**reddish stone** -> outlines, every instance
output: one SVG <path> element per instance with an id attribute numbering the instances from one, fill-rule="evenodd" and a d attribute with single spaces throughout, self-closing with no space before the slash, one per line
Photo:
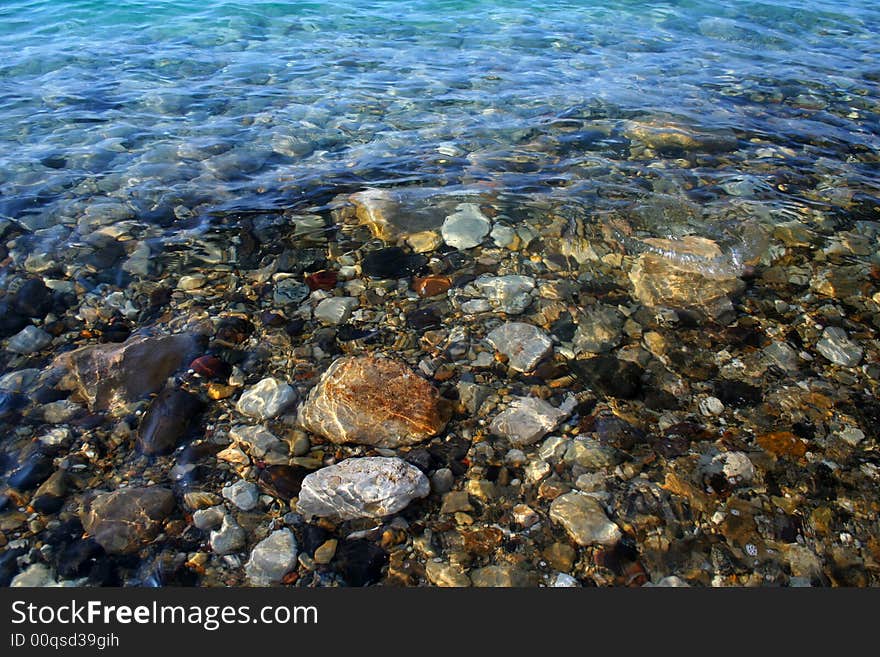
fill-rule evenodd
<path id="1" fill-rule="evenodd" d="M 422 297 L 431 297 L 444 294 L 451 288 L 452 282 L 450 277 L 438 275 L 430 275 L 423 277 L 418 277 L 413 280 L 412 288 Z"/>
<path id="2" fill-rule="evenodd" d="M 318 290 L 331 290 L 336 286 L 338 279 L 338 275 L 336 271 L 332 270 L 322 270 L 306 276 L 305 281 L 306 285 L 313 291 Z"/>
<path id="3" fill-rule="evenodd" d="M 395 360 L 366 356 L 339 358 L 332 364 L 312 391 L 301 412 L 300 419 L 305 428 L 336 443 L 355 443 L 395 448 L 420 442 L 440 432 L 446 424 L 448 415 L 437 391 L 429 382 L 415 374 L 407 365 Z"/>
<path id="4" fill-rule="evenodd" d="M 213 355 L 204 355 L 194 360 L 190 365 L 190 369 L 194 370 L 199 375 L 209 379 L 219 379 L 228 377 L 231 372 L 231 367 L 225 362 Z"/>

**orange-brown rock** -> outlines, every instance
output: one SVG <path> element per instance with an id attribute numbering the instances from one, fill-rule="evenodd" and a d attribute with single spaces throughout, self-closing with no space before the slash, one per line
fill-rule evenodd
<path id="1" fill-rule="evenodd" d="M 767 433 L 756 438 L 757 442 L 762 448 L 776 456 L 781 456 L 792 457 L 796 459 L 804 456 L 807 451 L 807 446 L 805 442 L 791 433 L 786 431 Z"/>
<path id="2" fill-rule="evenodd" d="M 439 275 L 430 275 L 423 277 L 418 277 L 413 280 L 413 290 L 422 297 L 431 297 L 444 294 L 449 290 L 452 284 L 450 277 Z"/>
<path id="3" fill-rule="evenodd" d="M 394 360 L 369 356 L 339 358 L 334 361 L 311 392 L 300 413 L 300 422 L 307 430 L 325 437 L 335 443 L 353 443 L 392 448 L 417 443 L 437 434 L 444 428 L 449 416 L 436 388 L 404 364 Z"/>

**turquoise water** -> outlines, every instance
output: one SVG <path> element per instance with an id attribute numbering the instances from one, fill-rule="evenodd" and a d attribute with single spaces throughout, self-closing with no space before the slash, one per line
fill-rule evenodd
<path id="1" fill-rule="evenodd" d="M 73 0 L 5 0 L 0 11 L 0 215 L 38 231 L 75 222 L 96 198 L 121 202 L 138 222 L 168 226 L 218 208 L 320 208 L 335 194 L 371 186 L 492 184 L 513 195 L 553 194 L 579 201 L 595 167 L 615 162 L 624 178 L 640 173 L 631 163 L 619 125 L 632 117 L 662 115 L 696 129 L 734 130 L 738 156 L 706 165 L 711 183 L 742 185 L 742 162 L 769 146 L 786 148 L 778 166 L 794 172 L 812 172 L 817 162 L 838 162 L 830 170 L 846 178 L 856 194 L 876 194 L 880 65 L 880 6 L 860 1 L 810 2 L 550 2 L 545 7 L 522 1 L 160 2 Z M 766 169 L 748 184 L 773 183 Z"/>

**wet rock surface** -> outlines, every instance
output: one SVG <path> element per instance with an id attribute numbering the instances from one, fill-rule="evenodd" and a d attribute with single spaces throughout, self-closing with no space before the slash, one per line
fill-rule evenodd
<path id="1" fill-rule="evenodd" d="M 82 515 L 83 528 L 107 553 L 120 554 L 134 552 L 154 539 L 160 533 L 163 523 L 175 506 L 174 494 L 168 489 L 157 486 L 153 487 L 124 489 L 109 493 L 101 493 L 94 498 Z"/>
<path id="2" fill-rule="evenodd" d="M 367 517 L 378 518 L 400 511 L 413 500 L 428 495 L 430 487 L 427 477 L 418 469 L 397 458 L 367 457 L 349 459 L 309 475 L 303 481 L 297 505 L 298 510 L 305 516 L 330 516 L 342 519 L 351 519 Z"/>
<path id="3" fill-rule="evenodd" d="M 305 428 L 336 443 L 355 443 L 385 447 L 395 447 L 420 442 L 440 432 L 447 423 L 437 389 L 403 364 L 389 359 L 362 357 L 345 357 L 334 361 L 323 375 L 301 409 L 300 421 Z"/>
<path id="4" fill-rule="evenodd" d="M 199 341 L 195 335 L 181 334 L 152 337 L 135 335 L 122 344 L 111 343 L 84 347 L 58 357 L 56 364 L 68 369 L 78 392 L 87 402 L 92 410 L 105 410 L 137 400 L 162 388 L 167 378 L 193 358 L 199 348 Z"/>

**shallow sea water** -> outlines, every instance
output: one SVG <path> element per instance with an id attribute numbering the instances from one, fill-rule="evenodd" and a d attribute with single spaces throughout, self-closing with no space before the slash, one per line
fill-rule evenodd
<path id="1" fill-rule="evenodd" d="M 591 165 L 621 158 L 622 138 L 612 130 L 605 138 L 583 120 L 661 114 L 696 128 L 735 130 L 739 156 L 707 174 L 730 194 L 752 197 L 766 191 L 767 177 L 743 181 L 735 163 L 763 146 L 792 147 L 795 168 L 876 151 L 880 9 L 862 2 L 554 2 L 543 8 L 527 2 L 435 2 L 415 1 L 306 3 L 9 1 L 0 12 L 0 213 L 37 229 L 75 221 L 84 204 L 105 198 L 125 203 L 139 220 L 171 225 L 177 216 L 223 208 L 269 208 L 323 202 L 334 184 L 344 191 L 366 186 L 499 184 L 507 194 L 554 194 L 592 211 L 581 186 L 589 184 Z M 871 172 L 854 161 L 845 173 L 852 182 L 877 191 Z M 622 194 L 637 195 L 639 190 L 624 180 Z"/>

